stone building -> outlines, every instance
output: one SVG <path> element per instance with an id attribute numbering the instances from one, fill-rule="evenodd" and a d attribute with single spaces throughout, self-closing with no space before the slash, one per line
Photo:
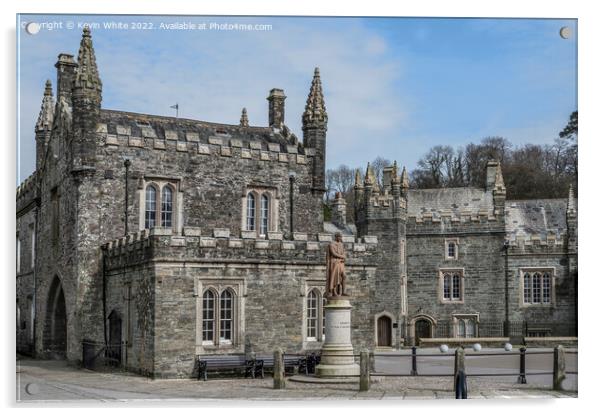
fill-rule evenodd
<path id="1" fill-rule="evenodd" d="M 89 29 L 84 30 L 77 59 L 63 52 L 57 57 L 56 103 L 50 81 L 46 84 L 36 128 L 36 171 L 17 188 L 17 347 L 19 352 L 81 361 L 83 341 L 104 345 L 128 369 L 158 377 L 191 377 L 197 354 L 270 353 L 277 345 L 289 352 L 314 351 L 322 346 L 326 247 L 336 231 L 342 233 L 347 252 L 348 287 L 353 297 L 352 336 L 354 348 L 399 348 L 431 337 L 482 337 L 509 334 L 513 325 L 531 329 L 531 335 L 574 335 L 576 318 L 577 207 L 571 191 L 567 200 L 507 201 L 499 163 L 488 164 L 485 188 L 411 190 L 406 170 L 399 174 L 397 165 L 385 168 L 383 186 L 379 186 L 369 165 L 364 179 L 357 173 L 351 219 L 343 197 L 334 200 L 332 221 L 324 222 L 324 207 L 327 116 L 319 70 L 315 69 L 302 119 L 303 138 L 299 139 L 285 123 L 285 93 L 274 87 L 267 96 L 269 126 L 250 126 L 245 108 L 238 124 L 224 124 L 103 109 L 102 87 Z"/>

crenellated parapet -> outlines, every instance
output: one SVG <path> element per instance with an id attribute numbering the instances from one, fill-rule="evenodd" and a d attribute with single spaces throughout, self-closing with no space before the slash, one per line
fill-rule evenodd
<path id="1" fill-rule="evenodd" d="M 36 171 L 31 175 L 24 180 L 16 189 L 16 207 L 17 213 L 31 204 L 36 200 L 37 196 L 37 184 L 38 176 Z"/>
<path id="2" fill-rule="evenodd" d="M 151 118 L 142 115 L 126 114 L 103 110 L 106 118 L 117 117 L 139 119 L 133 122 L 129 121 L 120 123 L 110 121 L 98 124 L 96 130 L 105 146 L 111 148 L 135 148 L 153 151 L 179 152 L 207 156 L 254 160 L 277 163 L 288 163 L 302 165 L 310 164 L 315 153 L 314 148 L 305 148 L 287 128 L 273 128 L 227 125 L 155 116 Z"/>
<path id="3" fill-rule="evenodd" d="M 208 233 L 196 227 L 184 227 L 181 234 L 170 229 L 158 228 L 136 232 L 109 242 L 102 246 L 108 269 L 119 267 L 132 266 L 149 261 L 159 261 L 163 260 L 178 261 L 252 263 L 259 262 L 291 264 L 322 264 L 325 260 L 325 252 L 328 245 L 334 238 L 334 234 L 324 233 L 313 235 L 295 232 L 292 239 L 285 239 L 281 233 L 270 233 L 267 239 L 258 239 L 244 232 L 234 237 L 227 228 L 217 228 Z M 374 263 L 371 257 L 377 253 L 378 238 L 374 236 L 366 236 L 359 238 L 344 235 L 343 242 L 347 251 L 349 265 Z"/>
<path id="4" fill-rule="evenodd" d="M 544 234 L 518 235 L 510 235 L 507 237 L 508 249 L 508 255 L 521 255 L 532 254 L 536 255 L 547 254 L 563 254 L 567 247 L 567 234 L 565 230 L 551 230 Z"/>
<path id="5" fill-rule="evenodd" d="M 360 172 L 356 172 L 355 184 L 354 187 L 356 220 L 360 235 L 368 231 L 370 221 L 393 219 L 398 220 L 405 219 L 405 215 L 407 208 L 407 202 L 402 193 L 402 179 L 398 173 L 396 161 L 393 166 L 385 167 L 383 171 L 382 186 L 378 184 L 374 171 L 371 165 L 368 163 L 364 179 L 362 184 Z"/>

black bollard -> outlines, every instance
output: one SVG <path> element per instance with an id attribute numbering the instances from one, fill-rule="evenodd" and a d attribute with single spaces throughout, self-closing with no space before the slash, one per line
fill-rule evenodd
<path id="1" fill-rule="evenodd" d="M 466 375 L 464 371 L 465 370 L 459 370 L 457 374 L 456 373 L 455 384 L 455 398 L 458 399 L 467 399 L 467 384 Z"/>
<path id="2" fill-rule="evenodd" d="M 527 384 L 526 377 L 526 348 L 521 346 L 520 351 L 520 365 L 519 376 L 517 382 L 520 384 Z"/>

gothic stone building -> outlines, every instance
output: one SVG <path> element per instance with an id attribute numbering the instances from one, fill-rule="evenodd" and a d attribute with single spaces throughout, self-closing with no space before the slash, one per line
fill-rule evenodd
<path id="1" fill-rule="evenodd" d="M 384 169 L 383 187 L 377 185 L 371 168 L 356 179 L 353 207 L 347 207 L 344 198 L 334 199 L 332 222 L 323 221 L 327 119 L 319 71 L 315 71 L 302 120 L 302 141 L 285 124 L 285 97 L 282 89 L 272 89 L 268 95 L 269 126 L 250 126 L 244 109 L 239 123 L 232 125 L 102 109 L 102 87 L 89 29 L 84 30 L 77 58 L 63 52 L 57 59 L 56 103 L 48 80 L 35 130 L 37 170 L 17 188 L 17 350 L 41 357 L 64 357 L 75 362 L 82 359 L 82 341 L 119 346 L 118 357 L 128 369 L 159 377 L 190 377 L 196 354 L 270 353 L 278 346 L 289 352 L 314 351 L 322 346 L 326 247 L 337 231 L 342 233 L 348 257 L 346 266 L 352 301 L 352 338 L 355 348 L 399 348 L 432 337 L 474 337 L 501 336 L 514 323 L 536 323 L 529 335 L 574 335 L 576 318 L 577 206 L 571 192 L 566 200 L 507 201 L 499 163 L 489 163 L 485 188 L 411 190 L 405 170 L 400 175 L 396 165 Z"/>

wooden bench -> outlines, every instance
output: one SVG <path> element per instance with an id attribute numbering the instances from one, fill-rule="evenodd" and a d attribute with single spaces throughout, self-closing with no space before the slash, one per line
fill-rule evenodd
<path id="1" fill-rule="evenodd" d="M 210 370 L 235 370 L 239 369 L 244 370 L 245 378 L 250 376 L 250 377 L 255 378 L 256 371 L 255 368 L 256 361 L 247 359 L 244 355 L 215 355 L 207 356 L 197 355 L 198 375 L 198 381 L 202 378 L 206 381 L 207 379 L 207 372 Z"/>
<path id="2" fill-rule="evenodd" d="M 303 373 L 308 374 L 308 361 L 306 355 L 288 354 L 284 354 L 284 360 L 285 374 Z M 273 355 L 262 355 L 256 357 L 255 368 L 255 375 L 264 378 L 265 369 L 271 369 L 273 372 L 274 364 L 274 359 Z"/>

